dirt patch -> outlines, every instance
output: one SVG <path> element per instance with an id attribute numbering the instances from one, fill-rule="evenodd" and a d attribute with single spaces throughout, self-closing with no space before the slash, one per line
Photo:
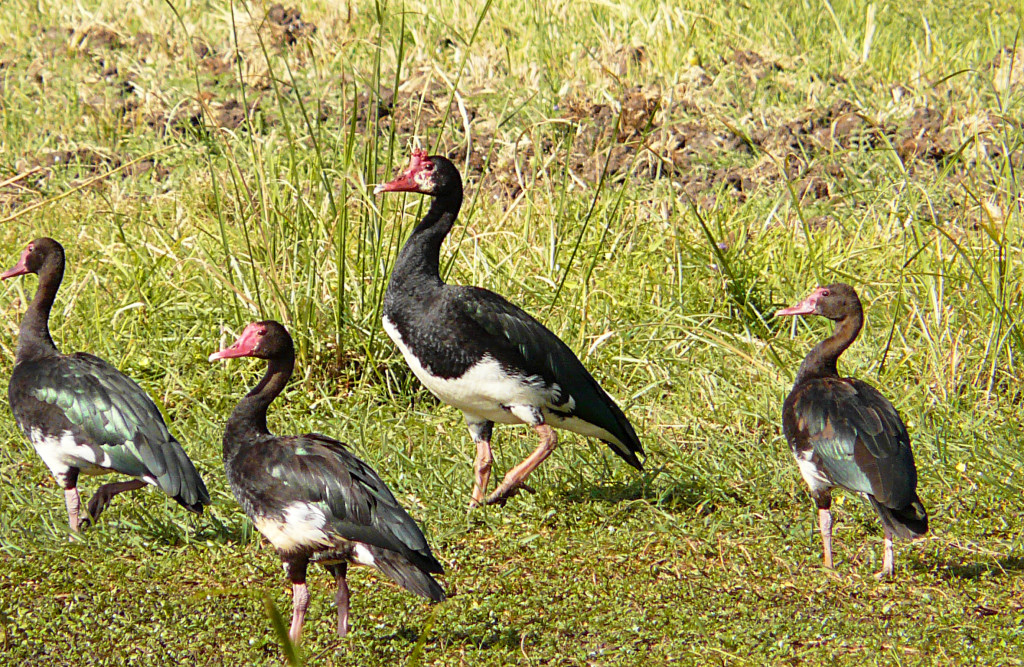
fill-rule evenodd
<path id="1" fill-rule="evenodd" d="M 273 44 L 280 46 L 291 46 L 314 34 L 317 29 L 316 25 L 302 20 L 300 11 L 293 7 L 285 7 L 280 4 L 274 4 L 269 10 L 266 18 L 271 30 L 271 40 Z"/>
<path id="2" fill-rule="evenodd" d="M 958 120 L 954 112 L 921 106 L 901 121 L 877 120 L 846 99 L 838 99 L 827 106 L 777 120 L 762 117 L 745 125 L 703 116 L 698 120 L 666 121 L 674 115 L 693 115 L 685 100 L 665 111 L 659 91 L 634 88 L 626 92 L 617 105 L 571 97 L 562 102 L 562 117 L 577 126 L 568 161 L 574 174 L 590 184 L 596 183 L 607 165 L 607 177 L 619 181 L 628 172 L 640 179 L 674 178 L 686 193 L 697 199 L 699 193 L 720 188 L 741 201 L 761 187 L 790 181 L 801 203 L 834 198 L 845 176 L 836 153 L 894 148 L 905 162 L 943 163 L 956 156 L 964 143 L 972 139 L 985 159 L 1002 154 L 993 129 L 1001 120 L 976 117 Z M 751 52 L 736 52 L 734 62 L 763 74 L 777 67 Z M 713 168 L 708 164 L 727 154 L 730 159 L 762 156 L 756 165 Z"/>
<path id="3" fill-rule="evenodd" d="M 754 126 L 749 135 L 751 141 L 766 152 L 781 158 L 794 151 L 809 155 L 823 150 L 831 150 L 836 148 L 873 147 L 877 145 L 879 137 L 876 128 L 867 123 L 854 104 L 846 100 L 838 100 L 826 108 L 810 112 L 800 117 L 772 125 L 760 122 Z"/>
<path id="4" fill-rule="evenodd" d="M 232 64 L 229 59 L 220 57 L 210 56 L 200 60 L 198 64 L 200 69 L 214 76 L 218 76 L 232 71 Z"/>
<path id="5" fill-rule="evenodd" d="M 766 154 L 752 167 L 736 166 L 715 169 L 697 168 L 680 175 L 676 180 L 685 194 L 696 204 L 705 208 L 712 208 L 716 200 L 711 193 L 719 191 L 739 202 L 743 202 L 760 189 L 766 187 L 777 187 L 780 183 L 791 182 L 798 200 L 803 204 L 831 198 L 835 191 L 835 186 L 844 176 L 843 168 L 833 163 L 815 163 L 808 166 L 795 156 L 780 161 Z"/>
<path id="6" fill-rule="evenodd" d="M 934 161 L 942 160 L 955 151 L 957 143 L 950 133 L 945 131 L 946 125 L 943 114 L 932 108 L 918 108 L 900 129 L 895 145 L 896 151 L 904 162 L 914 159 Z"/>
<path id="7" fill-rule="evenodd" d="M 231 99 L 214 109 L 214 120 L 218 127 L 234 130 L 241 126 L 247 119 L 256 113 L 259 108 L 259 101 L 257 100 L 252 102 L 248 110 L 241 102 Z"/>
<path id="8" fill-rule="evenodd" d="M 631 70 L 635 70 L 643 67 L 648 61 L 647 49 L 642 45 L 636 45 L 634 46 L 624 46 L 619 48 L 615 53 L 613 59 L 613 65 L 617 76 L 622 77 L 628 75 Z"/>
<path id="9" fill-rule="evenodd" d="M 140 120 L 159 136 L 165 136 L 168 132 L 179 133 L 202 132 L 204 126 L 201 108 L 197 102 L 190 102 L 178 106 L 170 110 L 162 109 L 156 109 L 144 114 Z"/>
<path id="10" fill-rule="evenodd" d="M 163 136 L 168 132 L 175 134 L 205 133 L 208 129 L 202 106 L 197 99 L 169 110 L 155 109 L 143 115 L 141 121 L 159 135 Z M 246 129 L 250 126 L 246 119 L 255 119 L 260 110 L 260 97 L 254 96 L 250 101 L 248 109 L 240 100 L 232 99 L 218 103 L 212 93 L 204 92 L 200 97 L 209 110 L 209 119 L 215 127 L 229 130 Z"/>
<path id="11" fill-rule="evenodd" d="M 574 132 L 568 158 L 573 172 L 579 178 L 592 184 L 604 177 L 613 181 L 621 181 L 631 171 L 644 174 L 648 178 L 658 178 L 676 173 L 678 168 L 686 166 L 685 156 L 663 151 L 665 139 L 658 131 L 657 119 L 662 103 L 660 90 L 634 87 L 625 91 L 617 104 L 597 103 L 575 96 L 565 99 L 559 106 L 562 118 L 572 124 Z"/>
<path id="12" fill-rule="evenodd" d="M 113 96 L 102 94 L 93 95 L 83 101 L 97 113 L 103 113 L 108 114 L 112 117 L 121 119 L 126 117 L 139 107 L 139 101 L 135 96 L 119 94 L 115 93 Z M 117 89 L 121 89 L 119 84 Z"/>
<path id="13" fill-rule="evenodd" d="M 709 154 L 724 152 L 752 153 L 748 142 L 734 132 L 692 122 L 664 124 L 666 113 L 660 89 L 634 87 L 625 90 L 616 102 L 595 102 L 577 94 L 569 94 L 558 106 L 565 130 L 563 135 L 520 136 L 511 147 L 504 142 L 491 152 L 495 131 L 494 123 L 484 120 L 474 126 L 474 144 L 467 158 L 465 146 L 455 147 L 448 155 L 460 165 L 468 165 L 471 172 L 483 169 L 490 154 L 490 169 L 481 183 L 498 199 L 514 198 L 522 191 L 529 167 L 535 156 L 549 154 L 553 151 L 567 150 L 565 157 L 559 161 L 567 166 L 571 178 L 587 187 L 602 181 L 617 183 L 630 176 L 647 180 L 666 178 L 680 179 L 685 188 L 710 187 L 724 182 L 737 193 L 753 191 L 757 187 L 750 174 L 734 170 L 711 171 L 693 163 L 708 159 Z"/>
<path id="14" fill-rule="evenodd" d="M 100 25 L 92 25 L 73 33 L 72 41 L 77 49 L 88 52 L 95 50 L 104 49 L 117 49 L 121 48 L 125 45 L 120 35 L 107 27 Z"/>
<path id="15" fill-rule="evenodd" d="M 154 38 L 152 34 L 147 32 L 138 32 L 133 39 L 133 44 L 136 50 L 144 53 L 149 51 L 152 47 L 154 43 Z"/>
<path id="16" fill-rule="evenodd" d="M 666 119 L 691 112 L 686 101 L 677 102 L 673 108 L 664 110 L 660 91 L 635 88 L 626 91 L 617 105 L 570 97 L 561 104 L 563 117 L 577 126 L 568 162 L 582 180 L 595 184 L 605 168 L 611 180 L 620 180 L 627 172 L 642 179 L 675 178 L 689 195 L 721 187 L 741 200 L 765 185 L 791 180 L 801 201 L 832 198 L 840 173 L 832 173 L 833 167 L 790 168 L 789 164 L 814 164 L 834 150 L 875 147 L 880 143 L 886 130 L 873 124 L 850 101 L 838 100 L 830 106 L 775 123 L 760 119 L 750 127 L 711 118 L 673 122 Z M 761 77 L 781 67 L 753 52 L 737 51 L 733 58 L 734 64 L 751 70 L 751 76 Z M 708 165 L 722 155 L 744 158 L 766 155 L 757 165 L 713 168 Z M 795 163 L 790 158 L 795 155 L 801 158 Z"/>
<path id="17" fill-rule="evenodd" d="M 1011 47 L 1005 47 L 992 61 L 987 68 L 991 73 L 993 80 L 993 85 L 996 90 L 1003 93 L 1013 90 L 1017 90 L 1024 81 L 1024 46 L 1015 50 Z"/>
<path id="18" fill-rule="evenodd" d="M 579 125 L 569 160 L 583 180 L 596 183 L 607 163 L 607 176 L 614 181 L 621 180 L 629 172 L 635 177 L 651 180 L 667 177 L 681 179 L 685 190 L 699 180 L 710 184 L 725 183 L 739 192 L 752 191 L 750 177 L 735 170 L 704 171 L 704 175 L 694 180 L 693 173 L 702 171 L 700 164 L 722 153 L 752 156 L 751 142 L 741 134 L 719 122 L 666 121 L 686 109 L 687 103 L 681 102 L 666 110 L 660 89 L 634 89 L 627 90 L 617 105 L 594 104 L 572 99 L 565 101 L 563 117 Z"/>
<path id="19" fill-rule="evenodd" d="M 93 169 L 103 167 L 115 168 L 121 164 L 120 160 L 117 156 L 107 154 L 93 149 L 83 148 L 75 150 L 61 150 L 45 152 L 29 163 L 30 168 L 42 167 L 47 168 L 62 166 L 76 165 Z"/>
<path id="20" fill-rule="evenodd" d="M 448 122 L 458 131 L 469 132 L 470 157 L 469 161 L 470 177 L 479 175 L 495 137 L 493 124 L 489 119 L 481 118 L 477 108 L 466 101 L 474 96 L 473 91 L 463 91 L 462 99 L 453 99 L 449 87 L 426 70 L 411 74 L 396 91 L 384 86 L 378 91 L 361 92 L 356 99 L 356 108 L 344 110 L 345 117 L 356 114 L 357 127 L 364 131 L 375 131 L 382 134 L 394 133 L 401 138 L 422 135 L 426 129 L 439 127 L 448 115 Z M 466 144 L 462 142 L 447 155 L 461 166 L 465 166 Z"/>
<path id="21" fill-rule="evenodd" d="M 303 104 L 306 111 L 311 117 L 320 123 L 324 123 L 332 119 L 338 124 L 343 120 L 336 116 L 334 106 L 320 98 L 313 95 L 307 95 L 303 97 Z"/>
<path id="22" fill-rule="evenodd" d="M 571 97 L 561 104 L 562 118 L 581 125 L 581 137 L 595 142 L 601 139 L 607 139 L 619 142 L 627 142 L 640 136 L 648 127 L 661 103 L 660 93 L 656 91 L 645 92 L 641 87 L 635 87 L 626 91 L 615 108 L 609 104 L 592 102 Z"/>
<path id="23" fill-rule="evenodd" d="M 902 121 L 876 121 L 847 101 L 840 99 L 824 110 L 811 112 L 799 118 L 781 123 L 774 128 L 763 124 L 754 127 L 750 134 L 751 141 L 770 154 L 782 159 L 791 154 L 813 157 L 839 149 L 848 150 L 887 149 L 891 144 L 905 164 L 916 161 L 942 163 L 955 156 L 968 135 L 977 137 L 988 154 L 992 154 L 993 144 L 986 138 L 994 125 L 991 119 L 978 118 L 958 119 L 955 111 L 929 107 L 917 107 Z"/>
<path id="24" fill-rule="evenodd" d="M 215 55 L 211 46 L 201 39 L 197 38 L 193 40 L 192 49 L 194 55 L 197 59 L 201 60 Z"/>
<path id="25" fill-rule="evenodd" d="M 736 50 L 730 60 L 734 64 L 747 74 L 749 78 L 755 81 L 762 79 L 770 73 L 775 72 L 782 71 L 782 66 L 778 63 L 765 57 L 758 53 L 750 50 Z"/>
<path id="26" fill-rule="evenodd" d="M 688 156 L 706 155 L 711 153 L 739 151 L 745 153 L 750 153 L 749 145 L 737 134 L 726 129 L 716 129 L 708 126 L 690 122 L 671 126 L 665 129 L 670 139 L 668 146 L 673 150 L 681 152 Z"/>
<path id="27" fill-rule="evenodd" d="M 220 58 L 214 48 L 199 38 L 193 40 L 192 49 L 193 53 L 196 58 L 199 69 L 216 77 L 232 70 L 232 63 L 231 58 L 226 56 Z"/>
<path id="28" fill-rule="evenodd" d="M 122 177 L 136 176 L 153 171 L 157 178 L 162 178 L 168 174 L 167 168 L 150 158 L 133 162 L 134 158 L 130 155 L 83 147 L 79 149 L 47 151 L 30 160 L 19 165 L 19 171 L 37 170 L 32 179 L 37 181 L 50 175 L 54 170 L 64 168 L 78 169 L 80 173 L 92 176 L 127 165 L 117 174 Z"/>
<path id="29" fill-rule="evenodd" d="M 392 115 L 395 107 L 395 92 L 387 87 L 381 87 L 379 91 L 365 91 L 360 93 L 356 99 L 355 113 L 357 122 L 361 128 L 368 128 L 370 123 L 375 123 Z"/>
<path id="30" fill-rule="evenodd" d="M 355 115 L 358 129 L 363 132 L 375 132 L 388 135 L 393 131 L 400 137 L 414 136 L 422 133 L 425 128 L 436 127 L 440 125 L 449 109 L 450 91 L 447 86 L 428 72 L 411 73 L 401 85 L 398 91 L 382 85 L 377 91 L 361 89 L 351 107 L 352 99 L 348 97 L 341 122 L 347 122 Z M 464 125 L 462 112 L 470 123 L 477 117 L 477 109 L 464 103 L 461 109 L 457 103 L 452 102 L 450 120 L 458 129 Z"/>
<path id="31" fill-rule="evenodd" d="M 40 29 L 35 27 L 36 31 L 41 32 L 40 49 L 44 54 L 51 55 L 64 50 L 68 49 L 74 30 L 67 28 L 53 26 Z"/>

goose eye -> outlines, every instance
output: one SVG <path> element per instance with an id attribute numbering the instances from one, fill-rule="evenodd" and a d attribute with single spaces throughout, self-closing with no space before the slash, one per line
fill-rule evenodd
<path id="1" fill-rule="evenodd" d="M 825 289 L 827 290 L 822 290 L 821 294 L 823 297 L 827 297 L 830 296 L 830 290 L 829 290 Z"/>
<path id="2" fill-rule="evenodd" d="M 258 335 L 263 336 L 267 334 L 267 330 L 264 328 L 263 328 L 258 331 Z"/>

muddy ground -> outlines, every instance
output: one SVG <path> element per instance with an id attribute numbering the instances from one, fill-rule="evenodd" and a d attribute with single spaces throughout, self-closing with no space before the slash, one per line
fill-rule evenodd
<path id="1" fill-rule="evenodd" d="M 793 65 L 749 50 L 737 51 L 712 63 L 683 63 L 678 83 L 670 88 L 625 86 L 629 72 L 642 71 L 649 55 L 643 45 L 618 48 L 604 68 L 620 84 L 614 101 L 592 99 L 585 91 L 573 90 L 554 104 L 546 131 L 532 131 L 512 118 L 498 118 L 487 106 L 482 88 L 462 85 L 459 97 L 426 67 L 408 69 L 398 89 L 367 90 L 351 78 L 333 83 L 328 94 L 295 89 L 279 74 L 275 83 L 262 55 L 263 48 L 292 57 L 292 68 L 309 67 L 305 44 L 319 33 L 297 7 L 276 4 L 256 23 L 246 51 L 195 36 L 188 54 L 166 38 L 147 33 L 124 34 L 101 25 L 35 27 L 38 38 L 34 60 L 0 60 L 1 85 L 27 86 L 43 97 L 66 60 L 86 61 L 88 76 L 77 89 L 87 112 L 133 133 L 149 133 L 160 141 L 201 142 L 214 132 L 265 133 L 280 127 L 282 114 L 335 132 L 354 120 L 359 132 L 393 133 L 404 142 L 447 121 L 454 139 L 444 149 L 490 197 L 508 202 L 518 197 L 537 175 L 538 158 L 554 154 L 579 188 L 633 179 L 670 181 L 688 201 L 709 209 L 724 195 L 741 203 L 760 190 L 787 188 L 804 204 L 844 197 L 852 156 L 874 151 L 894 152 L 907 172 L 933 177 L 940 172 L 954 179 L 981 160 L 995 162 L 1007 157 L 1006 132 L 1022 129 L 1021 120 L 963 111 L 946 83 L 925 91 L 911 90 L 902 82 L 891 82 L 892 105 L 882 110 L 863 109 L 847 95 L 848 82 L 837 72 L 820 81 L 832 100 L 822 107 L 785 112 L 774 109 L 745 113 L 740 105 L 759 85 L 784 85 Z M 6 158 L 0 194 L 9 209 L 45 186 L 46 176 L 56 169 L 73 169 L 82 181 L 115 169 L 119 178 L 144 175 L 159 180 L 169 173 L 161 158 L 69 139 L 58 149 Z M 146 60 L 159 56 L 189 64 L 175 89 L 159 90 L 146 76 Z M 1024 53 L 1007 50 L 982 69 L 1007 86 L 1019 84 Z M 1018 145 L 1008 157 L 1016 167 L 1022 162 Z M 450 38 L 437 45 L 440 51 L 456 47 Z"/>

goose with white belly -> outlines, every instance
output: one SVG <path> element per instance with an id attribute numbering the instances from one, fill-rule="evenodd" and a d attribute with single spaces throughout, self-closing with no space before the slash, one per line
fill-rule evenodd
<path id="1" fill-rule="evenodd" d="M 430 207 L 400 251 L 385 294 L 383 324 L 416 376 L 442 401 L 462 411 L 477 449 L 471 505 L 501 504 L 527 486 L 525 480 L 557 447 L 556 427 L 601 440 L 630 465 L 642 471 L 643 448 L 629 420 L 563 341 L 526 312 L 487 289 L 445 284 L 439 275 L 439 247 L 453 226 L 463 202 L 463 184 L 458 170 L 447 158 L 414 150 L 408 168 L 394 180 L 376 187 L 375 192 L 415 192 L 434 197 Z M 487 496 L 492 461 L 491 438 L 493 423 L 527 424 L 537 432 L 541 444 L 522 463 L 509 470 L 497 488 Z"/>
<path id="2" fill-rule="evenodd" d="M 295 356 L 292 339 L 285 327 L 274 320 L 250 323 L 232 346 L 210 355 L 210 361 L 251 356 L 269 361 L 263 379 L 236 405 L 224 429 L 223 452 L 226 474 L 232 492 L 248 516 L 279 553 L 293 589 L 293 613 L 289 637 L 298 642 L 310 598 L 305 580 L 309 563 L 321 563 L 336 579 L 337 634 L 344 637 L 349 629 L 349 589 L 346 578 L 348 563 L 372 566 L 409 591 L 436 602 L 445 599 L 445 593 L 431 575 L 444 572 L 415 521 L 410 517 L 375 471 L 349 451 L 345 444 L 319 434 L 284 436 L 270 434 L 266 423 L 267 408 L 284 388 L 293 372 Z"/>
<path id="3" fill-rule="evenodd" d="M 65 249 L 54 239 L 43 237 L 29 243 L 16 265 L 0 276 L 0 281 L 34 272 L 39 278 L 38 288 L 21 322 L 14 368 L 7 392 L 15 420 L 64 491 L 70 529 L 77 533 L 87 522 L 96 520 L 115 495 L 154 484 L 190 512 L 200 514 L 211 499 L 201 477 L 179 442 L 170 434 L 158 407 L 139 385 L 102 359 L 86 353 L 62 354 L 53 342 L 48 327 L 49 316 L 65 271 Z M 135 479 L 101 485 L 90 500 L 84 517 L 81 513 L 78 479 L 80 474 L 103 474 L 112 472 L 121 473 Z"/>
<path id="4" fill-rule="evenodd" d="M 834 334 L 816 345 L 801 363 L 792 390 L 783 404 L 783 431 L 817 507 L 825 568 L 833 568 L 831 494 L 833 488 L 839 487 L 861 495 L 869 501 L 881 519 L 884 533 L 883 565 L 878 578 L 891 577 L 894 572 L 894 538 L 916 539 L 928 532 L 928 515 L 917 493 L 917 472 L 907 429 L 896 409 L 877 389 L 859 379 L 839 377 L 836 361 L 858 336 L 864 321 L 862 305 L 854 289 L 842 282 L 815 289 L 802 303 L 776 312 L 776 316 L 818 315 L 836 322 Z"/>

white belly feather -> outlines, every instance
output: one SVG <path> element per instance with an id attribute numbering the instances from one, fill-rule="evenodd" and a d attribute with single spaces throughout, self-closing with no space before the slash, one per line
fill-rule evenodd
<path id="1" fill-rule="evenodd" d="M 88 475 L 98 475 L 119 472 L 135 476 L 132 472 L 118 471 L 114 466 L 109 453 L 99 446 L 78 442 L 71 431 L 65 431 L 58 436 L 44 435 L 39 428 L 32 428 L 28 434 L 28 438 L 38 454 L 55 478 L 64 477 L 72 467 L 78 469 L 80 473 Z M 136 478 L 152 485 L 157 485 L 157 479 L 149 474 L 141 474 Z"/>
<path id="2" fill-rule="evenodd" d="M 322 509 L 313 504 L 301 502 L 294 502 L 285 508 L 282 520 L 259 515 L 254 520 L 255 526 L 271 543 L 278 550 L 285 553 L 309 549 L 329 549 L 342 546 L 347 541 L 334 534 L 328 532 L 326 515 Z M 375 566 L 375 560 L 368 546 L 359 542 L 352 542 L 351 561 L 358 565 Z"/>
<path id="3" fill-rule="evenodd" d="M 109 454 L 99 447 L 77 442 L 70 431 L 65 431 L 59 436 L 48 436 L 43 434 L 40 429 L 34 428 L 28 433 L 28 438 L 39 456 L 55 476 L 63 475 L 71 468 L 77 468 L 82 472 L 88 474 L 99 474 L 110 472 L 111 460 Z"/>
<path id="4" fill-rule="evenodd" d="M 795 459 L 801 474 L 807 485 L 812 493 L 816 494 L 834 486 L 832 483 L 812 461 L 813 454 L 813 450 L 809 450 L 800 455 L 796 455 Z"/>
<path id="5" fill-rule="evenodd" d="M 441 378 L 430 373 L 404 342 L 394 323 L 384 316 L 383 327 L 399 349 L 413 372 L 426 388 L 442 401 L 478 418 L 500 423 L 516 424 L 529 422 L 529 411 L 524 408 L 538 409 L 545 412 L 560 391 L 559 386 L 547 387 L 540 376 L 527 377 L 507 372 L 496 359 L 487 354 L 458 378 Z M 563 411 L 575 407 L 571 398 L 568 405 L 559 406 Z"/>
<path id="6" fill-rule="evenodd" d="M 368 546 L 362 543 L 356 542 L 354 545 L 353 554 L 351 560 L 357 564 L 367 566 L 376 566 L 375 559 Z"/>
<path id="7" fill-rule="evenodd" d="M 526 377 L 507 372 L 494 358 L 487 354 L 461 377 L 448 379 L 433 376 L 412 353 L 392 321 L 385 315 L 382 319 L 384 329 L 399 349 L 413 372 L 426 388 L 443 402 L 463 411 L 467 416 L 499 423 L 513 424 L 532 423 L 534 414 L 539 410 L 545 423 L 590 437 L 617 443 L 617 438 L 604 429 L 574 416 L 562 416 L 575 408 L 575 400 L 571 395 L 566 403 L 557 406 L 554 401 L 562 389 L 556 384 L 548 388 L 540 376 Z"/>
<path id="8" fill-rule="evenodd" d="M 264 516 L 254 517 L 254 523 L 257 528 L 271 543 L 277 549 L 284 552 L 291 552 L 301 548 L 328 548 L 333 545 L 333 541 L 325 529 L 327 522 L 324 511 L 312 504 L 295 502 L 285 508 L 282 520 Z"/>

